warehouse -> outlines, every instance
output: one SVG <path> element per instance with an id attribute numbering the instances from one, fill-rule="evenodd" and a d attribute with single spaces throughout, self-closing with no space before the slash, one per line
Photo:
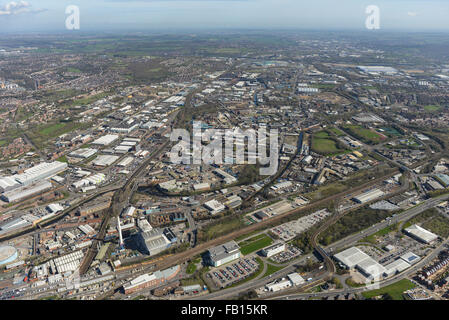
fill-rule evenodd
<path id="1" fill-rule="evenodd" d="M 200 183 L 193 185 L 193 189 L 196 191 L 202 191 L 209 190 L 210 188 L 210 184 L 205 182 L 206 183 Z"/>
<path id="2" fill-rule="evenodd" d="M 418 262 L 418 261 L 422 258 L 412 252 L 409 252 L 405 254 L 401 256 L 400 255 L 400 260 L 401 259 L 406 262 L 412 265 Z"/>
<path id="3" fill-rule="evenodd" d="M 117 164 L 117 166 L 122 167 L 126 167 L 132 163 L 134 159 L 133 157 L 127 157 L 125 158 Z"/>
<path id="4" fill-rule="evenodd" d="M 373 259 L 368 255 L 356 247 L 352 247 L 334 255 L 334 258 L 345 265 L 348 269 L 352 269 L 356 268 L 369 279 L 378 279 L 387 271 L 384 266 L 381 265 Z"/>
<path id="5" fill-rule="evenodd" d="M 276 184 L 270 188 L 274 191 L 277 192 L 290 187 L 294 184 L 290 181 L 286 181 L 284 182 L 283 182 Z"/>
<path id="6" fill-rule="evenodd" d="M 9 191 L 20 186 L 20 184 L 12 177 L 2 177 L 4 178 L 0 178 L 0 192 L 2 193 L 6 191 Z"/>
<path id="7" fill-rule="evenodd" d="M 111 165 L 116 162 L 119 158 L 118 156 L 108 155 L 100 155 L 92 162 L 94 166 L 106 167 Z"/>
<path id="8" fill-rule="evenodd" d="M 137 243 L 139 248 L 146 254 L 151 256 L 159 253 L 169 248 L 171 243 L 164 234 L 162 230 L 156 229 L 151 229 L 151 230 L 140 232 L 137 237 Z"/>
<path id="9" fill-rule="evenodd" d="M 5 192 L 13 190 L 18 188 L 21 186 L 26 186 L 31 184 L 37 181 L 49 178 L 67 169 L 67 163 L 55 161 L 56 162 L 47 163 L 45 162 L 28 169 L 24 170 L 24 174 L 17 174 L 12 176 L 0 178 L 0 192 Z"/>
<path id="10" fill-rule="evenodd" d="M 241 205 L 242 203 L 242 198 L 236 195 L 232 195 L 234 196 L 229 197 L 225 203 L 225 206 L 229 208 L 235 208 Z"/>
<path id="11" fill-rule="evenodd" d="M 140 290 L 158 285 L 173 280 L 177 276 L 181 269 L 179 265 L 163 270 L 154 272 L 153 274 L 146 274 L 139 276 L 123 286 L 124 294 L 130 294 Z"/>
<path id="12" fill-rule="evenodd" d="M 292 284 L 290 280 L 282 280 L 282 281 L 275 283 L 268 284 L 265 286 L 268 291 L 272 292 L 276 292 L 287 288 L 292 286 Z"/>
<path id="13" fill-rule="evenodd" d="M 361 204 L 369 202 L 383 196 L 385 193 L 379 189 L 375 189 L 368 191 L 357 196 L 353 198 L 354 201 Z"/>
<path id="14" fill-rule="evenodd" d="M 40 180 L 46 179 L 51 177 L 67 169 L 67 163 L 55 161 L 49 163 L 45 162 L 31 168 L 25 170 L 23 174 L 13 176 L 16 180 L 18 182 L 23 185 L 28 185 Z"/>
<path id="15" fill-rule="evenodd" d="M 209 210 L 212 215 L 214 215 L 225 210 L 225 206 L 221 203 L 218 201 L 214 199 L 215 200 L 211 200 L 205 203 L 204 202 L 204 207 Z"/>
<path id="16" fill-rule="evenodd" d="M 405 229 L 405 231 L 408 235 L 417 240 L 426 244 L 429 244 L 433 242 L 438 239 L 438 236 L 427 230 L 415 224 Z"/>
<path id="17" fill-rule="evenodd" d="M 80 148 L 82 149 L 79 149 L 70 153 L 69 156 L 72 157 L 77 158 L 86 159 L 94 155 L 99 151 L 96 149 L 84 148 Z"/>
<path id="18" fill-rule="evenodd" d="M 120 138 L 119 137 L 118 135 L 105 135 L 96 140 L 92 142 L 92 144 L 97 145 L 106 146 L 111 144 Z"/>
<path id="19" fill-rule="evenodd" d="M 213 171 L 214 173 L 224 180 L 226 184 L 231 184 L 237 182 L 237 179 L 231 175 L 220 169 L 217 169 Z"/>
<path id="20" fill-rule="evenodd" d="M 222 245 L 211 248 L 208 251 L 207 259 L 209 263 L 216 267 L 220 266 L 234 260 L 239 258 L 241 255 L 240 248 L 236 242 L 232 240 Z"/>
<path id="21" fill-rule="evenodd" d="M 405 270 L 411 266 L 409 263 L 402 259 L 398 259 L 385 266 L 386 271 L 385 274 L 387 276 L 392 276 Z"/>
<path id="22" fill-rule="evenodd" d="M 9 203 L 14 202 L 20 201 L 35 195 L 39 194 L 52 188 L 52 184 L 49 182 L 45 180 L 42 181 L 30 186 L 23 187 L 3 193 L 1 197 L 1 199 Z"/>

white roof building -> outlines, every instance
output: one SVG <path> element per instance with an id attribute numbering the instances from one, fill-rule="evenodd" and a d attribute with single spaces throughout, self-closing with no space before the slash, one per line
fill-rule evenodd
<path id="1" fill-rule="evenodd" d="M 217 200 L 214 199 L 204 203 L 205 208 L 209 210 L 211 214 L 216 214 L 220 212 L 225 210 L 225 206 Z"/>
<path id="2" fill-rule="evenodd" d="M 117 135 L 105 135 L 92 142 L 92 144 L 96 145 L 100 145 L 105 146 L 109 145 L 117 140 L 120 137 Z"/>
<path id="3" fill-rule="evenodd" d="M 385 267 L 381 265 L 376 261 L 368 255 L 356 247 L 352 247 L 334 255 L 337 260 L 346 265 L 349 269 L 356 268 L 361 271 L 364 275 L 370 279 L 379 279 L 387 271 Z"/>
<path id="4" fill-rule="evenodd" d="M 104 167 L 109 166 L 116 162 L 119 158 L 118 156 L 110 155 L 100 155 L 92 162 L 94 165 Z"/>
<path id="5" fill-rule="evenodd" d="M 427 244 L 428 244 L 434 241 L 438 238 L 438 236 L 427 230 L 415 224 L 405 229 L 406 233 L 415 238 Z"/>

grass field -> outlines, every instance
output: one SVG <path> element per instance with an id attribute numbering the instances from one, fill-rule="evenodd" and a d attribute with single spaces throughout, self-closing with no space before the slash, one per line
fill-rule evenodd
<path id="1" fill-rule="evenodd" d="M 382 142 L 382 140 L 385 140 L 382 136 L 375 132 L 357 125 L 347 125 L 343 127 L 350 132 L 350 134 L 359 139 L 367 143 L 376 144 Z"/>
<path id="2" fill-rule="evenodd" d="M 361 293 L 367 299 L 371 298 L 388 293 L 393 299 L 394 300 L 404 300 L 403 296 L 402 295 L 403 292 L 408 290 L 414 288 L 415 286 L 412 282 L 406 279 L 403 279 L 399 281 L 383 288 L 370 291 Z"/>
<path id="3" fill-rule="evenodd" d="M 243 244 L 240 244 L 241 250 L 242 255 L 247 255 L 249 254 L 257 251 L 272 244 L 273 240 L 268 236 L 264 234 L 254 237 L 254 238 L 243 241 Z"/>
<path id="4" fill-rule="evenodd" d="M 194 261 L 191 261 L 188 265 L 186 269 L 187 274 L 193 274 L 196 270 L 197 269 L 196 264 Z"/>
<path id="5" fill-rule="evenodd" d="M 425 111 L 430 112 L 436 112 L 440 110 L 441 108 L 441 106 L 435 105 L 427 105 L 423 107 Z"/>
<path id="6" fill-rule="evenodd" d="M 315 133 L 312 138 L 312 150 L 317 153 L 324 155 L 338 154 L 339 152 L 343 152 L 346 150 L 340 149 L 338 148 L 336 140 L 335 142 L 326 131 L 320 131 L 316 133 Z"/>
<path id="7" fill-rule="evenodd" d="M 361 242 L 369 242 L 374 244 L 376 243 L 376 239 L 377 237 L 381 237 L 391 232 L 398 231 L 398 224 L 394 224 L 382 229 L 375 233 L 369 236 L 362 239 Z"/>
<path id="8" fill-rule="evenodd" d="M 269 264 L 267 264 L 267 268 L 265 274 L 264 273 L 263 277 L 266 277 L 286 267 L 282 266 L 277 266 Z"/>
<path id="9" fill-rule="evenodd" d="M 337 128 L 331 128 L 328 130 L 332 132 L 337 136 L 344 136 L 345 134 L 344 132 Z"/>

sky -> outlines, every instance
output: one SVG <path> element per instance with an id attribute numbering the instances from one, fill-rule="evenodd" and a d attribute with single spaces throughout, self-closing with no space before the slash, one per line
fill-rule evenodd
<path id="1" fill-rule="evenodd" d="M 194 30 L 273 29 L 340 30 L 366 30 L 365 23 L 368 16 L 365 11 L 368 5 L 377 5 L 380 10 L 380 30 L 393 31 L 449 31 L 449 0 L 25 0 L 0 0 L 0 32 L 13 33 L 49 32 L 56 33 L 70 32 L 123 31 L 153 31 L 172 30 L 189 31 Z M 66 20 L 69 15 L 65 13 L 68 5 L 77 5 L 80 13 L 80 31 L 66 29 Z"/>

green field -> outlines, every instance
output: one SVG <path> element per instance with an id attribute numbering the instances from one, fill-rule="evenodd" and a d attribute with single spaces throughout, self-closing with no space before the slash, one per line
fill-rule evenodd
<path id="1" fill-rule="evenodd" d="M 366 143 L 373 144 L 377 144 L 385 140 L 383 137 L 374 131 L 367 129 L 357 125 L 347 125 L 343 127 L 343 128 L 349 132 L 352 136 L 361 140 Z"/>
<path id="2" fill-rule="evenodd" d="M 247 255 L 249 254 L 257 251 L 272 244 L 274 242 L 273 241 L 269 236 L 264 234 L 264 235 L 257 236 L 251 239 L 245 240 L 241 246 L 241 251 L 242 255 Z"/>
<path id="3" fill-rule="evenodd" d="M 347 150 L 341 149 L 339 148 L 336 141 L 331 138 L 328 132 L 324 131 L 320 131 L 316 133 L 315 133 L 312 138 L 312 150 L 317 153 L 324 155 L 333 155 L 337 154 L 341 152 L 345 152 Z"/>
<path id="4" fill-rule="evenodd" d="M 344 136 L 345 134 L 344 132 L 337 128 L 330 128 L 329 131 L 330 131 L 336 135 L 337 136 Z"/>
<path id="5" fill-rule="evenodd" d="M 441 108 L 441 106 L 435 105 L 427 105 L 423 107 L 425 111 L 430 112 L 436 112 L 440 110 Z"/>
<path id="6" fill-rule="evenodd" d="M 264 273 L 263 277 L 266 277 L 286 267 L 282 266 L 277 266 L 269 264 L 267 264 L 267 268 L 265 274 Z"/>
<path id="7" fill-rule="evenodd" d="M 381 295 L 386 294 L 388 293 L 393 299 L 394 300 L 404 300 L 402 293 L 415 287 L 415 285 L 410 281 L 406 279 L 403 279 L 399 281 L 383 288 L 370 291 L 361 293 L 363 296 L 368 299 Z"/>
<path id="8" fill-rule="evenodd" d="M 381 237 L 388 234 L 388 233 L 398 231 L 398 224 L 394 224 L 382 229 L 375 233 L 360 240 L 360 242 L 369 242 L 375 244 L 377 243 L 376 240 L 377 237 Z"/>

